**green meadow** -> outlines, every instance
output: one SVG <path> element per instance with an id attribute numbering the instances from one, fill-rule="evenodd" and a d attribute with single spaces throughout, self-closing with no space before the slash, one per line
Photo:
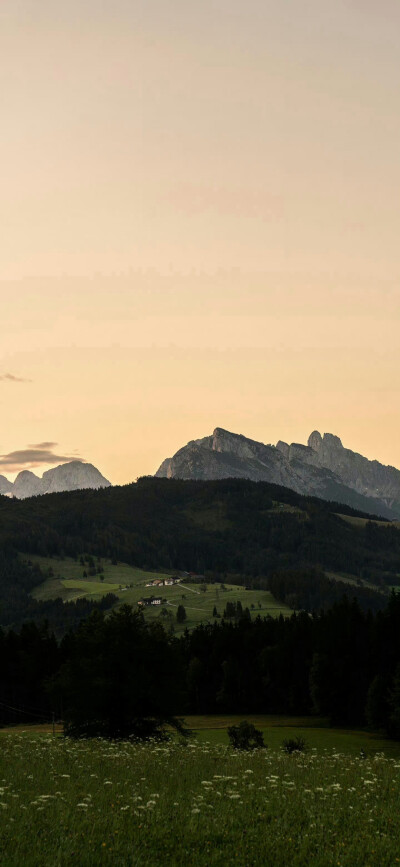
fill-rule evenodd
<path id="1" fill-rule="evenodd" d="M 40 566 L 44 574 L 49 576 L 31 592 L 36 600 L 44 600 L 60 597 L 65 601 L 72 601 L 84 597 L 95 600 L 110 592 L 114 593 L 118 598 L 116 606 L 127 603 L 135 607 L 143 596 L 161 595 L 165 603 L 162 608 L 154 606 L 143 609 L 147 620 L 155 620 L 160 618 L 166 627 L 171 623 L 177 636 L 186 628 L 190 629 L 200 624 L 214 621 L 213 612 L 215 606 L 221 617 L 227 602 L 241 602 L 243 608 L 248 607 L 252 616 L 287 616 L 292 613 L 289 607 L 276 601 L 270 592 L 247 590 L 238 584 L 210 584 L 204 585 L 184 581 L 174 586 L 146 587 L 146 583 L 156 578 L 169 578 L 171 573 L 145 571 L 120 562 L 114 566 L 109 561 L 101 560 L 102 574 L 105 578 L 101 581 L 99 574 L 84 577 L 83 573 L 87 568 L 71 558 L 45 558 L 31 555 L 30 560 Z M 181 625 L 176 622 L 177 605 L 184 605 L 186 612 L 186 621 Z"/>
<path id="2" fill-rule="evenodd" d="M 60 558 L 41 557 L 36 555 L 29 555 L 29 560 L 33 563 L 39 565 L 44 574 L 48 576 L 44 582 L 32 590 L 32 596 L 39 600 L 46 600 L 59 596 L 65 601 L 80 597 L 100 597 L 109 592 L 119 593 L 132 585 L 143 590 L 146 582 L 156 578 L 165 578 L 169 577 L 166 573 L 146 571 L 132 567 L 124 563 L 113 565 L 106 559 L 101 560 L 101 568 L 104 579 L 100 580 L 99 574 L 92 576 L 88 575 L 84 576 L 84 572 L 88 572 L 88 565 L 82 566 L 79 561 L 68 557 Z"/>
<path id="3" fill-rule="evenodd" d="M 197 728 L 188 742 L 144 743 L 92 741 L 77 741 L 19 730 L 1 734 L 0 778 L 0 839 L 2 867 L 55 867 L 113 865 L 120 867 L 166 867 L 174 865 L 264 867 L 327 867 L 392 867 L 400 862 L 400 746 L 369 739 L 363 732 L 348 733 L 347 740 L 331 729 L 311 726 L 309 720 L 260 719 L 270 747 L 252 752 L 233 751 L 228 745 L 225 726 L 235 718 L 188 718 Z M 309 751 L 288 757 L 280 748 L 283 737 L 305 730 Z M 224 734 L 220 743 L 211 734 Z M 375 750 L 384 744 L 393 751 Z M 276 731 L 276 743 L 270 737 Z"/>
<path id="4" fill-rule="evenodd" d="M 338 517 L 345 521 L 353 526 L 357 527 L 364 528 L 366 524 L 373 520 L 373 522 L 379 526 L 394 526 L 399 529 L 400 525 L 400 521 L 390 521 L 382 519 L 373 519 L 366 517 L 361 517 L 337 513 Z"/>

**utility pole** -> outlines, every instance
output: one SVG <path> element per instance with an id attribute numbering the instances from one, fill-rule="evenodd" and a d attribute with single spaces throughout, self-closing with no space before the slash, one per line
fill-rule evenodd
<path id="1" fill-rule="evenodd" d="M 55 735 L 55 714 L 53 710 L 52 715 L 52 731 L 54 737 Z"/>

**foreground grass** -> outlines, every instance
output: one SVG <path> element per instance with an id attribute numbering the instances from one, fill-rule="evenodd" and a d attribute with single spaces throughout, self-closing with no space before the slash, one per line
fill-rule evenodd
<path id="1" fill-rule="evenodd" d="M 0 798 L 2 866 L 13 867 L 40 865 L 44 867 L 61 867 L 72 864 L 129 867 L 144 865 L 230 865 L 283 867 L 289 864 L 297 867 L 331 865 L 338 867 L 391 867 L 400 861 L 400 760 L 382 755 L 364 759 L 327 750 L 289 757 L 278 751 L 235 752 L 226 746 L 206 744 L 112 744 L 100 741 L 78 742 L 44 736 L 3 735 L 1 741 Z"/>

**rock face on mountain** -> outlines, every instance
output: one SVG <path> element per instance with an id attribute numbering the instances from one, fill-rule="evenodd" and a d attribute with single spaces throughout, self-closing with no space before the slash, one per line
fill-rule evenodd
<path id="1" fill-rule="evenodd" d="M 13 485 L 5 476 L 1 475 L 0 476 L 0 494 L 6 495 L 10 493 L 12 490 Z"/>
<path id="2" fill-rule="evenodd" d="M 41 478 L 37 477 L 33 472 L 25 470 L 20 472 L 16 478 L 12 488 L 11 494 L 17 498 L 22 499 L 40 494 L 46 492 Z"/>
<path id="3" fill-rule="evenodd" d="M 106 479 L 102 475 L 92 464 L 84 463 L 77 461 L 73 461 L 49 470 L 43 473 L 42 480 L 45 485 L 45 492 L 49 493 L 74 490 L 86 488 L 97 489 L 105 487 L 109 487 L 111 483 Z"/>
<path id="4" fill-rule="evenodd" d="M 309 436 L 308 445 L 279 441 L 276 446 L 267 445 L 227 431 L 217 427 L 211 436 L 189 442 L 172 457 L 164 461 L 155 476 L 188 479 L 220 479 L 230 477 L 246 478 L 256 481 L 266 481 L 294 489 L 298 493 L 318 496 L 324 499 L 337 501 L 368 512 L 390 518 L 400 518 L 400 472 L 394 468 L 385 466 L 344 448 L 339 438 L 331 434 L 322 435 L 316 430 Z"/>
<path id="5" fill-rule="evenodd" d="M 308 445 L 312 452 L 315 465 L 328 468 L 340 476 L 342 482 L 362 494 L 371 497 L 377 497 L 384 500 L 387 505 L 398 509 L 400 505 L 400 471 L 392 466 L 385 466 L 375 460 L 370 461 L 362 455 L 343 447 L 341 440 L 331 434 L 325 434 L 322 438 L 318 431 L 314 431 L 309 438 Z"/>
<path id="6" fill-rule="evenodd" d="M 44 472 L 42 478 L 27 470 L 20 472 L 13 483 L 0 476 L 0 493 L 14 496 L 21 499 L 42 494 L 83 489 L 97 489 L 111 486 L 111 484 L 93 465 L 79 461 L 72 461 Z M 2 482 L 3 478 L 7 484 L 2 490 Z"/>

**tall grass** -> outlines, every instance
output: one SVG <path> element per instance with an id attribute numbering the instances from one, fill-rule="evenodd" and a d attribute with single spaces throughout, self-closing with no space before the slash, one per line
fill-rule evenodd
<path id="1" fill-rule="evenodd" d="M 392 867 L 400 862 L 400 761 L 378 753 L 373 759 L 347 756 L 329 750 L 288 756 L 281 751 L 257 750 L 248 754 L 220 745 L 190 743 L 144 744 L 73 741 L 49 737 L 13 734 L 3 735 L 0 773 L 1 867 L 53 867 L 107 865 L 122 867 L 166 865 L 242 865 L 246 867 L 301 865 L 348 867 Z"/>

